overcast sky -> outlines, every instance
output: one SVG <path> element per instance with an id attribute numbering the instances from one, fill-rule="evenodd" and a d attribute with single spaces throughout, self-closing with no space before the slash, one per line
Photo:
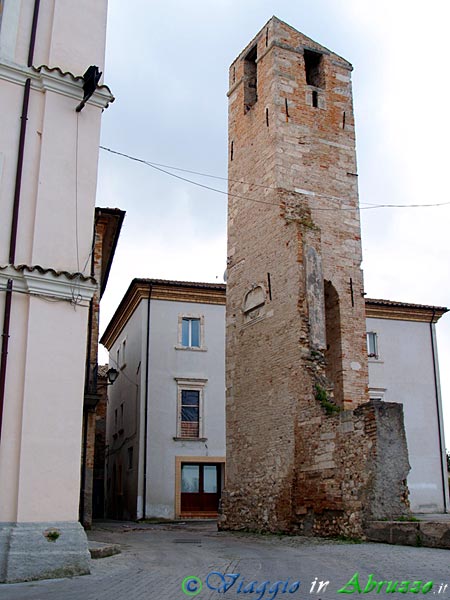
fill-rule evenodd
<path id="1" fill-rule="evenodd" d="M 109 8 L 105 80 L 117 98 L 102 117 L 102 145 L 150 161 L 225 177 L 227 169 L 227 102 L 228 66 L 273 14 L 353 63 L 353 91 L 355 107 L 360 203 L 429 204 L 450 201 L 448 190 L 450 124 L 449 109 L 448 26 L 450 22 L 449 0 L 410 1 L 404 0 L 245 0 L 193 0 L 189 1 L 109 0 Z M 102 305 L 101 330 L 105 328 L 133 277 L 142 277 L 221 282 L 226 262 L 226 196 L 201 189 L 140 164 L 100 151 L 97 205 L 122 208 L 127 213 Z M 384 208 L 362 211 L 363 266 L 366 292 L 369 297 L 438 305 L 450 305 L 449 250 L 450 206 L 423 208 Z M 450 315 L 444 316 L 437 327 L 447 444 L 450 449 Z M 226 182 L 188 175 L 199 182 L 226 190 Z M 99 360 L 106 361 L 107 353 L 102 353 Z"/>

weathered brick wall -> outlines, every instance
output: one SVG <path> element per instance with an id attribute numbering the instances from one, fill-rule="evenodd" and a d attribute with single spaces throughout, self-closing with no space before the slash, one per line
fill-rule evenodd
<path id="1" fill-rule="evenodd" d="M 326 534 L 342 532 L 353 535 L 361 534 L 363 496 L 369 479 L 365 469 L 373 446 L 360 415 L 351 411 L 367 401 L 367 359 L 359 219 L 350 72 L 349 64 L 273 17 L 230 68 L 229 104 L 229 190 L 226 372 L 227 382 L 227 472 L 221 527 L 277 530 L 310 529 Z M 306 84 L 303 52 L 305 47 L 321 52 L 322 70 L 318 88 Z M 325 279 L 335 292 L 337 297 L 327 303 L 324 290 Z M 332 417 L 325 413 L 335 408 L 333 402 L 348 411 Z"/>
<path id="2" fill-rule="evenodd" d="M 99 314 L 100 292 L 100 284 L 102 277 L 102 260 L 104 237 L 106 229 L 105 223 L 96 222 L 94 233 L 93 260 L 93 275 L 98 284 L 91 301 L 91 329 L 88 333 L 88 340 L 87 355 L 89 363 L 86 374 L 86 392 L 93 395 L 102 394 L 104 382 L 99 385 L 97 374 L 98 364 Z M 82 524 L 87 529 L 91 528 L 93 515 L 94 469 L 95 451 L 100 449 L 101 440 L 96 438 L 97 417 L 96 416 L 97 406 L 95 410 L 84 408 L 87 413 L 87 432 L 83 435 L 86 442 L 86 455 L 84 461 L 81 501 Z M 99 489 L 97 482 L 96 491 Z"/>
<path id="3" fill-rule="evenodd" d="M 86 454 L 84 468 L 84 484 L 83 495 L 81 501 L 84 502 L 82 524 L 86 529 L 90 529 L 92 522 L 92 502 L 93 480 L 94 462 L 95 440 L 95 412 L 91 411 L 87 411 L 87 418 L 86 447 Z"/>
<path id="4" fill-rule="evenodd" d="M 107 403 L 108 399 L 107 394 L 108 387 L 106 373 L 109 365 L 105 365 L 99 369 L 98 384 L 98 392 L 100 395 L 100 399 L 97 405 L 95 413 L 95 439 L 92 504 L 92 512 L 93 518 L 103 518 L 105 515 L 105 464 L 106 442 L 106 423 Z"/>
<path id="5" fill-rule="evenodd" d="M 306 534 L 363 536 L 365 524 L 372 518 L 386 518 L 408 514 L 406 479 L 409 469 L 406 439 L 404 435 L 402 405 L 370 401 L 352 411 L 343 411 L 335 415 L 313 420 L 301 426 L 298 437 L 298 461 L 296 485 L 294 491 L 295 512 L 292 524 L 293 530 Z"/>
<path id="6" fill-rule="evenodd" d="M 354 409 L 328 415 L 322 408 L 305 422 L 296 422 L 293 441 L 295 448 L 291 480 L 285 480 L 285 489 L 270 487 L 270 479 L 259 477 L 233 489 L 228 485 L 222 496 L 223 509 L 220 522 L 221 529 L 240 529 L 282 531 L 307 535 L 363 537 L 368 521 L 375 519 L 386 519 L 409 515 L 408 492 L 406 481 L 409 470 L 408 454 L 403 425 L 403 410 L 400 404 L 371 401 Z M 253 451 L 248 445 L 249 454 Z"/>

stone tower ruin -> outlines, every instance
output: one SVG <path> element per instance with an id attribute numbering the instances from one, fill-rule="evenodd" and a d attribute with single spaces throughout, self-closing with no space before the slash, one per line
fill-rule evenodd
<path id="1" fill-rule="evenodd" d="M 407 509 L 406 475 L 409 469 L 401 405 L 369 402 L 365 316 L 353 106 L 350 76 L 352 65 L 273 16 L 230 67 L 229 100 L 229 183 L 227 301 L 227 472 L 220 523 L 221 528 L 314 533 L 324 535 L 362 536 L 365 520 L 403 514 Z"/>

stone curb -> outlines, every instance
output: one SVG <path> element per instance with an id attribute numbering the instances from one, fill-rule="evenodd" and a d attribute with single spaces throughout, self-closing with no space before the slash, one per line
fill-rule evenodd
<path id="1" fill-rule="evenodd" d="M 368 541 L 387 543 L 392 544 L 445 549 L 450 549 L 450 523 L 446 522 L 416 521 L 407 522 L 399 521 L 374 521 L 369 523 L 365 531 Z"/>
<path id="2" fill-rule="evenodd" d="M 99 559 L 104 558 L 115 555 L 121 553 L 120 545 L 114 544 L 105 543 L 89 541 L 89 551 L 92 559 Z"/>

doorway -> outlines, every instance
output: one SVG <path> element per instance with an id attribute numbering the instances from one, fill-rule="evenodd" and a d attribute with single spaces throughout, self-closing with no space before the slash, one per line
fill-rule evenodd
<path id="1" fill-rule="evenodd" d="M 222 463 L 202 462 L 181 462 L 180 477 L 180 509 L 179 514 L 183 517 L 216 517 L 218 513 L 219 503 L 222 486 Z"/>

